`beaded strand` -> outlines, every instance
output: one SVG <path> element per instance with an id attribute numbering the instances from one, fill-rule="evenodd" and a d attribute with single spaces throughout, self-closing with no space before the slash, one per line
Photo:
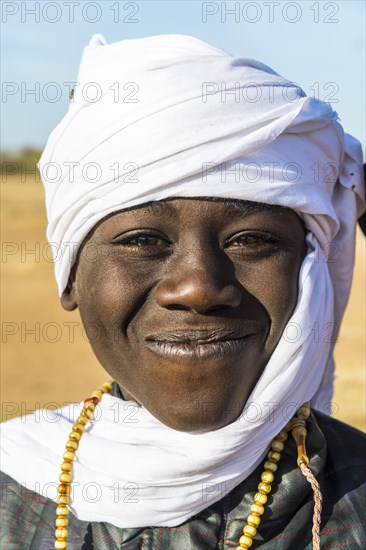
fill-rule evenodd
<path id="1" fill-rule="evenodd" d="M 277 469 L 277 464 L 281 457 L 281 453 L 284 448 L 284 444 L 288 437 L 288 432 L 291 427 L 287 425 L 271 442 L 271 449 L 267 455 L 267 459 L 264 464 L 264 470 L 261 476 L 261 481 L 258 486 L 257 492 L 254 496 L 254 502 L 251 506 L 250 511 L 246 524 L 243 529 L 243 534 L 239 540 L 239 545 L 235 550 L 241 550 L 250 548 L 253 543 L 253 538 L 257 533 L 257 529 L 261 522 L 261 517 L 265 510 L 264 506 L 272 489 L 271 484 L 274 479 L 274 474 Z"/>
<path id="2" fill-rule="evenodd" d="M 257 533 L 257 529 L 261 522 L 261 518 L 265 510 L 264 506 L 272 489 L 271 484 L 274 479 L 274 474 L 277 469 L 277 464 L 281 457 L 281 453 L 284 448 L 284 444 L 288 438 L 288 432 L 292 430 L 292 435 L 295 440 L 298 451 L 297 465 L 300 467 L 309 463 L 309 459 L 306 453 L 305 441 L 307 433 L 305 423 L 310 415 L 310 403 L 305 403 L 298 409 L 296 417 L 286 425 L 272 441 L 270 450 L 267 455 L 267 459 L 264 464 L 264 470 L 261 476 L 261 481 L 258 486 L 258 491 L 254 497 L 254 502 L 251 506 L 249 515 L 246 524 L 243 529 L 243 534 L 239 540 L 239 545 L 235 550 L 241 550 L 250 548 L 253 543 L 253 538 Z"/>
<path id="3" fill-rule="evenodd" d="M 63 461 L 61 465 L 61 473 L 59 477 L 58 493 L 56 515 L 56 529 L 55 534 L 56 538 L 55 545 L 55 550 L 63 550 L 67 548 L 68 527 L 68 518 L 69 510 L 71 485 L 73 465 L 76 451 L 88 420 L 92 417 L 96 406 L 102 398 L 104 394 L 111 391 L 113 380 L 104 383 L 98 390 L 93 392 L 90 398 L 85 399 L 83 409 L 74 424 L 68 440 L 66 444 L 66 450 L 63 456 Z"/>

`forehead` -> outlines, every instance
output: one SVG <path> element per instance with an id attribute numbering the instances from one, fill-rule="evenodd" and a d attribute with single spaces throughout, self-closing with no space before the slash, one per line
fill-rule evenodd
<path id="1" fill-rule="evenodd" d="M 127 220 L 141 221 L 147 217 L 162 219 L 176 223 L 181 220 L 186 221 L 193 218 L 200 219 L 207 219 L 214 220 L 216 216 L 220 221 L 233 220 L 239 220 L 250 216 L 264 214 L 272 219 L 279 221 L 283 219 L 287 222 L 299 223 L 300 219 L 296 212 L 284 206 L 234 199 L 230 199 L 204 197 L 200 198 L 171 198 L 163 200 L 146 203 L 135 207 L 114 212 L 102 220 L 93 229 L 93 231 L 107 229 L 120 222 Z"/>

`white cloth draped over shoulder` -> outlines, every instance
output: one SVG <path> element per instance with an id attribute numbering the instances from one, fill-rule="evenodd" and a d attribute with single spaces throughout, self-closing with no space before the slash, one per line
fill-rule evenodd
<path id="1" fill-rule="evenodd" d="M 298 303 L 281 339 L 237 421 L 214 432 L 195 434 L 178 432 L 163 425 L 146 410 L 138 407 L 132 423 L 114 410 L 135 405 L 106 395 L 100 406 L 100 418 L 87 429 L 76 455 L 71 511 L 82 520 L 108 522 L 121 527 L 176 526 L 219 499 L 249 475 L 264 456 L 270 442 L 301 403 L 309 400 L 323 411 L 331 401 L 333 376 L 332 349 L 349 295 L 354 261 L 355 224 L 363 210 L 362 157 L 359 141 L 344 133 L 331 106 L 306 96 L 302 90 L 257 61 L 232 56 L 191 36 L 163 35 L 108 44 L 97 34 L 84 50 L 74 96 L 66 115 L 50 136 L 39 165 L 45 188 L 49 226 L 46 234 L 55 251 L 55 273 L 60 295 L 64 290 L 79 247 L 94 225 L 112 212 L 167 197 L 223 197 L 282 205 L 292 208 L 303 218 L 307 228 L 308 253 L 300 270 Z M 41 493 L 57 480 L 63 448 L 77 410 L 66 407 L 52 415 L 36 414 L 6 422 L 2 428 L 1 468 L 16 480 Z M 335 327 L 331 338 L 314 339 L 313 324 Z"/>

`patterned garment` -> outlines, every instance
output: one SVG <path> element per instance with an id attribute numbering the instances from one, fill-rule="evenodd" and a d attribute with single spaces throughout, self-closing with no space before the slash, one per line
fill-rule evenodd
<path id="1" fill-rule="evenodd" d="M 354 428 L 314 411 L 309 419 L 307 445 L 311 468 L 321 485 L 324 498 L 321 529 L 321 550 L 341 549 L 358 550 L 366 549 L 365 517 L 366 501 L 365 495 L 366 475 L 366 436 Z M 69 550 L 76 550 L 185 550 L 221 550 L 236 549 L 263 469 L 261 465 L 228 495 L 178 527 L 172 528 L 150 527 L 134 529 L 121 529 L 109 524 L 81 521 L 69 514 Z M 272 550 L 311 550 L 313 502 L 312 490 L 296 465 L 296 447 L 290 436 L 286 443 L 265 512 L 251 549 Z M 50 550 L 54 548 L 55 503 L 26 489 L 3 473 L 1 479 L 1 550 Z M 214 486 L 208 490 L 220 491 L 220 487 Z"/>

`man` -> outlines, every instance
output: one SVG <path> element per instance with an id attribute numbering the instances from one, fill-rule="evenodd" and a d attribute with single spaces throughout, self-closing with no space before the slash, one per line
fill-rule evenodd
<path id="1" fill-rule="evenodd" d="M 311 400 L 324 410 L 331 400 L 333 371 L 332 351 L 351 286 L 356 218 L 363 212 L 361 157 L 358 141 L 344 134 L 330 106 L 306 97 L 303 91 L 259 62 L 233 57 L 190 36 L 166 35 L 108 44 L 98 35 L 84 51 L 74 98 L 67 115 L 51 135 L 40 162 L 49 217 L 48 238 L 59 245 L 62 255 L 54 267 L 62 305 L 67 310 L 78 308 L 94 352 L 114 383 L 107 384 L 74 410 L 56 411 L 53 423 L 13 420 L 3 426 L 3 467 L 6 487 L 4 547 L 51 548 L 56 505 L 44 489 L 60 480 L 55 548 L 215 548 L 289 548 L 334 547 L 361 548 L 364 538 L 361 522 L 361 487 L 364 480 L 363 435 L 319 413 L 310 414 L 306 403 Z M 123 80 L 133 85 L 134 94 L 116 102 L 115 85 Z M 320 328 L 332 326 L 332 333 L 314 342 L 312 328 L 316 322 Z M 94 103 L 83 92 L 92 80 L 102 91 Z M 330 242 L 336 249 L 338 262 L 328 264 L 324 254 Z M 22 481 L 30 491 L 30 505 L 20 487 Z M 323 494 L 322 522 L 319 529 L 320 490 Z M 92 412 L 100 416 L 88 427 Z"/>

